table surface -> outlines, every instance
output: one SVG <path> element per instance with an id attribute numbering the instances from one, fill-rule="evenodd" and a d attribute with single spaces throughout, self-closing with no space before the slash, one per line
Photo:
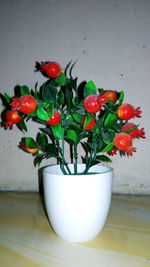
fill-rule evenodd
<path id="1" fill-rule="evenodd" d="M 53 231 L 50 226 L 47 218 L 45 214 L 40 194 L 36 193 L 16 193 L 0 192 L 0 266 L 4 267 L 8 266 L 15 267 L 72 267 L 145 267 L 150 266 L 150 196 L 141 196 L 113 195 L 109 214 L 104 228 L 100 235 L 92 241 L 83 243 L 73 243 L 61 240 Z"/>

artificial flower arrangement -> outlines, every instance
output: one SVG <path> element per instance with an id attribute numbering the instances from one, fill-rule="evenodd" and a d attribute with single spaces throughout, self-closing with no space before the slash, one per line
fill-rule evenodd
<path id="1" fill-rule="evenodd" d="M 97 88 L 93 81 L 86 82 L 78 86 L 77 83 L 77 77 L 73 79 L 72 72 L 74 64 L 69 63 L 63 72 L 61 66 L 56 62 L 36 62 L 36 70 L 41 72 L 46 78 L 46 81 L 38 88 L 36 83 L 34 90 L 25 85 L 17 87 L 13 97 L 6 93 L 1 96 L 6 109 L 2 112 L 2 126 L 6 129 L 12 129 L 15 124 L 23 132 L 28 132 L 27 124 L 30 119 L 43 127 L 40 127 L 35 140 L 31 137 L 23 137 L 20 143 L 19 147 L 26 152 L 31 153 L 34 157 L 34 164 L 40 166 L 43 159 L 56 158 L 64 174 L 71 174 L 68 163 L 66 160 L 65 147 L 67 142 L 70 147 L 70 163 L 74 163 L 74 174 L 78 174 L 78 166 L 79 152 L 78 145 L 82 144 L 83 152 L 81 158 L 86 167 L 83 174 L 88 173 L 90 167 L 103 161 L 111 162 L 110 156 L 117 154 L 131 156 L 136 149 L 133 145 L 134 138 L 145 138 L 144 128 L 139 129 L 139 125 L 128 121 L 136 117 L 141 118 L 141 112 L 140 107 L 135 108 L 130 104 L 124 102 L 124 91 L 118 92 L 114 90 L 105 90 L 101 88 Z"/>

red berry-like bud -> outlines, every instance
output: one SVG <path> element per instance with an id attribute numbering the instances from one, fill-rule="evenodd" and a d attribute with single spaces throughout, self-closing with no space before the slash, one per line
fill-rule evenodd
<path id="1" fill-rule="evenodd" d="M 41 62 L 41 67 L 40 65 L 41 72 L 43 72 L 48 76 L 52 78 L 57 78 L 61 73 L 62 69 L 60 65 L 56 62 L 51 62 L 47 63 Z"/>
<path id="2" fill-rule="evenodd" d="M 120 119 L 124 120 L 128 120 L 134 117 L 135 116 L 134 111 L 134 107 L 132 105 L 128 104 L 123 104 L 121 105 L 120 105 L 117 111 L 117 114 Z"/>
<path id="3" fill-rule="evenodd" d="M 11 130 L 14 124 L 18 124 L 22 119 L 22 115 L 21 117 L 18 112 L 16 111 L 18 110 L 8 110 L 5 114 L 6 123 L 5 121 L 4 126 L 4 127 L 9 128 L 7 129 Z"/>
<path id="4" fill-rule="evenodd" d="M 99 95 L 97 99 L 97 100 L 100 105 L 105 105 L 103 104 L 107 103 L 108 100 L 106 96 L 104 95 Z"/>
<path id="5" fill-rule="evenodd" d="M 139 107 L 135 109 L 134 108 L 132 105 L 128 104 L 123 104 L 121 105 L 120 105 L 117 111 L 117 114 L 120 119 L 124 120 L 128 120 L 134 117 L 139 117 L 140 119 L 141 115 L 139 115 L 143 112 L 139 109 L 141 108 Z"/>
<path id="6" fill-rule="evenodd" d="M 117 93 L 116 92 L 112 90 L 109 90 L 105 92 L 104 95 L 107 99 L 107 101 L 110 100 L 114 102 L 117 100 Z"/>
<path id="7" fill-rule="evenodd" d="M 48 124 L 52 126 L 55 125 L 59 124 L 61 120 L 61 115 L 59 111 L 55 110 L 53 115 L 52 115 L 48 121 L 46 121 Z"/>
<path id="8" fill-rule="evenodd" d="M 98 99 L 97 95 L 90 95 L 86 97 L 84 101 L 84 106 L 85 110 L 89 112 L 90 113 L 94 113 L 98 112 L 101 108 L 101 104 L 98 103 Z"/>
<path id="9" fill-rule="evenodd" d="M 115 147 L 122 151 L 126 151 L 130 146 L 131 148 L 132 143 L 132 139 L 130 135 L 126 133 L 119 133 L 114 137 L 113 142 Z"/>

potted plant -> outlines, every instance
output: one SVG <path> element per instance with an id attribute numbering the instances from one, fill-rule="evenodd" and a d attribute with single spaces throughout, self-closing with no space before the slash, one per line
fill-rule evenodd
<path id="1" fill-rule="evenodd" d="M 112 174 L 113 168 L 98 164 L 102 162 L 111 162 L 110 156 L 117 154 L 124 156 L 132 156 L 136 149 L 133 145 L 134 138 L 145 138 L 144 128 L 139 129 L 139 125 L 128 121 L 136 117 L 141 118 L 141 111 L 139 107 L 135 108 L 130 104 L 124 102 L 124 91 L 118 92 L 114 90 L 105 90 L 102 88 L 97 88 L 93 81 L 84 82 L 78 86 L 77 81 L 77 77 L 72 77 L 72 71 L 75 64 L 69 63 L 63 72 L 61 66 L 56 62 L 36 62 L 36 70 L 41 72 L 45 76 L 46 80 L 39 88 L 36 83 L 34 90 L 25 85 L 17 87 L 13 97 L 6 93 L 2 94 L 2 98 L 6 108 L 2 114 L 2 126 L 6 129 L 12 129 L 15 124 L 20 131 L 28 132 L 27 125 L 29 120 L 39 124 L 39 131 L 35 140 L 30 136 L 23 137 L 19 145 L 20 149 L 32 154 L 34 159 L 34 164 L 40 166 L 43 159 L 56 158 L 56 165 L 44 167 L 44 192 L 46 207 L 50 222 L 53 228 L 58 235 L 65 240 L 83 242 L 94 238 L 103 228 L 109 209 L 111 197 Z M 66 154 L 70 153 L 70 162 L 67 162 Z M 70 148 L 66 150 L 66 145 Z M 79 164 L 81 158 L 83 162 Z"/>

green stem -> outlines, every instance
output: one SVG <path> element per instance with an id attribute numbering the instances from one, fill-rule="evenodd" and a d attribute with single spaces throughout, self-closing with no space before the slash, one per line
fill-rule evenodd
<path id="1" fill-rule="evenodd" d="M 71 174 L 71 172 L 68 166 L 68 164 L 65 159 L 65 149 L 64 134 L 64 129 L 63 120 L 62 123 L 62 154 L 61 152 L 62 158 L 62 165 L 61 165 L 63 170 L 66 172 L 64 166 L 65 166 L 68 172 L 68 174 Z"/>
<path id="2" fill-rule="evenodd" d="M 89 159 L 88 157 L 88 161 L 85 169 L 83 173 L 84 174 L 88 173 L 89 168 L 91 167 L 91 163 L 94 158 L 95 160 L 96 154 L 96 149 L 95 145 L 96 139 L 96 133 L 94 132 L 92 136 L 92 143 L 91 141 L 92 144 Z M 94 156 L 93 158 L 93 154 L 94 152 Z"/>
<path id="3" fill-rule="evenodd" d="M 77 145 L 77 143 L 75 143 L 74 146 L 74 160 L 75 158 L 74 167 L 74 174 L 77 174 L 77 170 L 78 158 Z"/>
<path id="4" fill-rule="evenodd" d="M 74 145 L 70 144 L 70 155 L 71 163 L 73 163 L 73 146 Z"/>
<path id="5" fill-rule="evenodd" d="M 71 174 L 71 172 L 68 166 L 68 163 L 65 161 L 64 156 L 62 152 L 62 149 L 61 148 L 58 140 L 56 140 L 56 143 L 59 155 L 60 155 L 59 158 L 60 163 L 61 161 L 60 166 L 62 171 L 65 175 L 70 174 Z M 65 168 L 66 166 L 66 168 L 68 172 L 68 174 L 65 169 Z"/>
<path id="6" fill-rule="evenodd" d="M 64 129 L 61 131 L 63 131 L 62 144 L 62 165 L 64 166 L 65 159 L 64 158 Z"/>

